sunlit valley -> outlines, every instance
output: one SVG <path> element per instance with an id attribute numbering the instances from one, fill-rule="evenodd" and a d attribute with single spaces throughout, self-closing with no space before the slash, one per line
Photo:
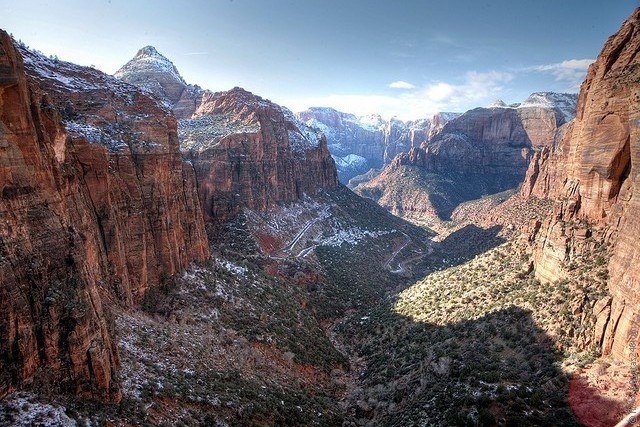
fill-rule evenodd
<path id="1" fill-rule="evenodd" d="M 613 36 L 605 40 L 576 93 L 537 91 L 510 104 L 500 101 L 459 112 L 441 111 L 413 121 L 374 114 L 358 115 L 321 105 L 295 111 L 241 87 L 211 91 L 181 76 L 178 58 L 167 58 L 159 48 L 145 45 L 113 75 L 44 54 L 4 30 L 0 35 L 0 426 L 407 426 L 636 425 L 640 402 L 639 342 L 640 338 L 640 221 L 637 189 L 640 154 L 640 9 L 635 8 Z"/>

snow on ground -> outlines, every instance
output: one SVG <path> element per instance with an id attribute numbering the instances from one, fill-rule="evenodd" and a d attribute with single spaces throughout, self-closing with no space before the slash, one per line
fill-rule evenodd
<path id="1" fill-rule="evenodd" d="M 136 74 L 142 72 L 157 72 L 170 75 L 174 79 L 186 85 L 186 83 L 175 66 L 171 61 L 161 54 L 152 46 L 146 46 L 139 51 L 136 56 L 114 74 L 115 77 L 120 78 L 128 74 Z"/>
<path id="2" fill-rule="evenodd" d="M 259 122 L 248 120 L 245 121 L 232 119 L 228 116 L 221 114 L 209 114 L 198 118 L 178 120 L 178 133 L 181 144 L 181 149 L 186 150 L 204 150 L 212 147 L 216 145 L 223 139 L 230 135 L 243 133 L 252 134 L 259 132 L 261 128 Z"/>
<path id="3" fill-rule="evenodd" d="M 297 152 L 303 151 L 312 148 L 318 147 L 322 139 L 322 132 L 309 126 L 297 118 L 293 112 L 285 107 L 279 107 L 285 116 L 285 120 L 293 124 L 294 129 L 289 128 L 288 131 L 289 142 L 292 149 Z"/>
<path id="4" fill-rule="evenodd" d="M 376 114 L 372 114 L 365 116 L 357 117 L 354 121 L 354 123 L 367 130 L 373 132 L 380 131 L 385 127 L 386 123 L 380 115 Z"/>
<path id="5" fill-rule="evenodd" d="M 568 122 L 575 117 L 577 105 L 577 94 L 547 92 L 536 92 L 531 94 L 528 98 L 521 103 L 511 104 L 507 105 L 502 100 L 497 100 L 487 108 L 513 108 L 517 109 L 532 108 L 543 108 L 555 110 L 561 114 L 564 122 Z"/>
<path id="6" fill-rule="evenodd" d="M 37 397 L 31 393 L 23 392 L 18 392 L 10 395 L 0 401 L 0 425 L 8 427 L 28 427 L 32 426 L 47 427 L 77 427 L 76 421 L 68 417 L 65 412 L 67 408 L 39 402 Z"/>
<path id="7" fill-rule="evenodd" d="M 121 139 L 107 133 L 101 128 L 96 127 L 89 124 L 71 121 L 66 121 L 65 126 L 66 130 L 72 135 L 76 135 L 82 137 L 92 144 L 100 144 L 106 146 L 111 151 L 117 151 L 128 147 L 128 145 Z"/>
<path id="8" fill-rule="evenodd" d="M 360 168 L 365 167 L 367 163 L 367 159 L 361 156 L 354 154 L 348 154 L 347 156 L 341 157 L 336 156 L 332 155 L 337 167 L 342 170 L 345 169 L 352 168 L 356 169 Z"/>
<path id="9" fill-rule="evenodd" d="M 536 107 L 556 109 L 562 113 L 565 122 L 569 121 L 575 116 L 577 105 L 577 95 L 575 94 L 548 92 L 537 92 L 531 94 L 528 98 L 519 105 L 518 108 Z"/>
<path id="10" fill-rule="evenodd" d="M 342 246 L 344 243 L 353 245 L 357 244 L 366 237 L 376 238 L 391 233 L 396 230 L 373 231 L 369 230 L 364 230 L 357 227 L 347 228 L 349 229 L 338 230 L 331 236 L 321 239 L 318 245 L 338 247 Z"/>
<path id="11" fill-rule="evenodd" d="M 221 266 L 231 273 L 237 276 L 245 276 L 248 270 L 247 268 L 238 265 L 230 261 L 220 259 L 216 258 L 216 262 Z"/>
<path id="12" fill-rule="evenodd" d="M 38 81 L 49 81 L 59 90 L 71 92 L 79 92 L 102 91 L 107 90 L 122 98 L 128 106 L 135 102 L 135 96 L 139 91 L 133 86 L 119 80 L 94 68 L 82 66 L 68 62 L 45 56 L 39 52 L 29 50 L 24 44 L 16 43 L 17 48 L 23 59 L 26 74 Z"/>

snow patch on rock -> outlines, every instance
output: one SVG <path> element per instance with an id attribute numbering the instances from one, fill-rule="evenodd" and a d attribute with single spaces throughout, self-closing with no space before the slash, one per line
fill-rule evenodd
<path id="1" fill-rule="evenodd" d="M 27 427 L 31 426 L 52 427 L 76 427 L 78 423 L 67 415 L 65 407 L 40 402 L 36 396 L 30 393 L 24 392 L 18 392 L 10 395 L 0 401 L 0 425 L 8 427 Z"/>

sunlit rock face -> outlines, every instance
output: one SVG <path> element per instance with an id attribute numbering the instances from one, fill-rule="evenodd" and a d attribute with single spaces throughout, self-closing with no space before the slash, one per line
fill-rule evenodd
<path id="1" fill-rule="evenodd" d="M 300 200 L 306 195 L 312 196 L 321 190 L 335 188 L 338 184 L 335 164 L 328 150 L 326 139 L 322 133 L 303 124 L 288 110 L 240 88 L 235 88 L 226 92 L 205 94 L 200 105 L 191 118 L 181 120 L 179 126 L 182 152 L 194 165 L 198 179 L 198 186 L 206 217 L 217 222 L 227 219 L 245 207 L 263 212 L 279 203 Z"/>
<path id="2" fill-rule="evenodd" d="M 559 130 L 575 113 L 576 95 L 548 92 L 532 93 L 523 103 L 508 105 L 498 102 L 488 108 L 476 108 L 446 122 L 439 131 L 427 137 L 422 135 L 422 143 L 412 143 L 407 152 L 402 152 L 376 177 L 356 187 L 355 191 L 364 196 L 372 198 L 396 214 L 420 220 L 449 220 L 452 212 L 460 203 L 507 190 L 515 189 L 522 183 L 532 154 L 546 147 L 552 146 Z"/>
<path id="3" fill-rule="evenodd" d="M 608 39 L 596 61 L 590 67 L 586 78 L 581 87 L 576 118 L 568 127 L 554 147 L 542 151 L 533 158 L 522 190 L 524 195 L 555 199 L 557 203 L 554 216 L 548 219 L 539 232 L 536 254 L 536 275 L 547 282 L 564 277 L 564 269 L 580 238 L 575 236 L 589 237 L 591 227 L 601 229 L 611 247 L 611 259 L 609 265 L 611 298 L 598 305 L 598 326 L 604 353 L 621 358 L 636 358 L 640 340 L 640 300 L 637 295 L 640 284 L 640 216 L 638 163 L 640 159 L 640 9 L 636 9 L 616 34 Z"/>

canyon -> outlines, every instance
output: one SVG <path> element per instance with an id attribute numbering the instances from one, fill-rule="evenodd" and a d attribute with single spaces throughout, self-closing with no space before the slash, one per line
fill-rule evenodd
<path id="1" fill-rule="evenodd" d="M 44 56 L 0 32 L 0 413 L 0 424 L 17 425 L 33 416 L 67 425 L 349 425 L 552 425 L 612 425 L 639 403 L 637 377 L 639 310 L 637 167 L 640 114 L 640 9 L 635 9 L 590 67 L 578 95 L 536 92 L 519 104 L 498 103 L 461 114 L 443 113 L 412 122 L 362 117 L 318 107 L 297 113 L 241 88 L 216 93 L 186 82 L 172 62 L 149 45 L 113 75 Z"/>
<path id="2" fill-rule="evenodd" d="M 365 173 L 371 169 L 380 169 L 391 162 L 395 156 L 432 139 L 443 127 L 446 123 L 460 115 L 456 113 L 437 113 L 428 118 L 412 121 L 404 121 L 394 118 L 385 121 L 378 115 L 359 117 L 329 108 L 314 107 L 297 114 L 298 118 L 311 127 L 321 130 L 327 136 L 330 151 L 338 167 L 338 175 L 341 182 L 345 184 L 349 183 L 350 179 Z"/>
<path id="3" fill-rule="evenodd" d="M 451 215 L 457 206 L 464 202 L 518 187 L 523 181 L 531 156 L 536 152 L 553 144 L 557 130 L 575 115 L 576 95 L 549 93 L 534 93 L 521 103 L 509 106 L 501 102 L 487 108 L 476 108 L 450 120 L 428 138 L 400 153 L 373 179 L 359 183 L 354 190 L 360 195 L 371 198 L 394 213 L 407 218 L 419 218 L 430 226 L 436 226 L 439 221 L 451 219 Z"/>

